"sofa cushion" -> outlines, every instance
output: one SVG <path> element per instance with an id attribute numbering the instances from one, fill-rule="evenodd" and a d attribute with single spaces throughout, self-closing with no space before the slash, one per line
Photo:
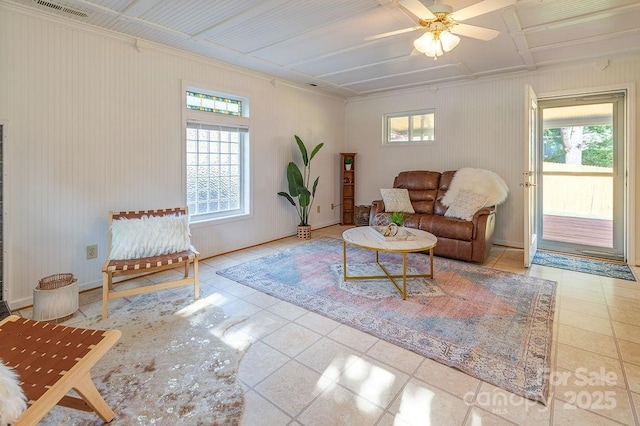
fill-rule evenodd
<path id="1" fill-rule="evenodd" d="M 477 194 L 473 192 L 464 190 L 460 190 L 446 212 L 445 213 L 445 217 L 454 217 L 469 221 L 472 220 L 473 216 L 486 202 L 488 198 L 483 195 Z"/>
<path id="2" fill-rule="evenodd" d="M 459 219 L 436 215 L 421 215 L 420 220 L 419 229 L 429 232 L 435 235 L 439 238 L 445 238 L 466 241 L 471 241 L 473 236 L 473 222 L 463 220 Z"/>
<path id="3" fill-rule="evenodd" d="M 416 213 L 434 214 L 434 205 L 438 192 L 440 177 L 440 172 L 422 171 L 405 171 L 398 174 L 394 181 L 394 188 L 407 188 L 414 209 Z"/>
<path id="4" fill-rule="evenodd" d="M 393 188 L 391 189 L 380 189 L 381 194 L 385 205 L 385 212 L 392 212 L 415 213 L 414 209 L 412 205 L 408 190 L 404 188 Z"/>
<path id="5" fill-rule="evenodd" d="M 441 174 L 437 195 L 436 200 L 434 206 L 434 214 L 440 215 L 444 215 L 447 210 L 447 206 L 442 203 L 442 200 L 445 196 L 449 188 L 454 176 L 457 171 L 446 171 Z"/>

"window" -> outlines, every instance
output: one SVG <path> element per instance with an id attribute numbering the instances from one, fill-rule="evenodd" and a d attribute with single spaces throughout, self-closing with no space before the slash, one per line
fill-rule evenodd
<path id="1" fill-rule="evenodd" d="M 238 117 L 236 113 L 242 113 L 243 101 L 193 90 L 186 91 L 186 201 L 192 220 L 198 221 L 236 216 L 248 213 L 248 148 L 249 130 L 247 117 Z M 198 107 L 194 99 L 202 101 Z"/>
<path id="2" fill-rule="evenodd" d="M 187 91 L 187 108 L 189 109 L 216 113 L 221 114 L 228 114 L 236 116 L 242 116 L 242 100 L 232 99 L 190 91 Z"/>
<path id="3" fill-rule="evenodd" d="M 430 142 L 434 142 L 434 128 L 435 110 L 427 110 L 423 111 L 388 114 L 384 115 L 385 133 L 384 144 L 388 145 L 407 144 Z"/>

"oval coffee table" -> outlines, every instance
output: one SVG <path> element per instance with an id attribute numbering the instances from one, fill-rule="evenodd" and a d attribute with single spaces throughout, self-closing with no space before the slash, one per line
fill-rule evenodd
<path id="1" fill-rule="evenodd" d="M 437 243 L 437 238 L 432 234 L 421 230 L 410 228 L 400 228 L 401 232 L 410 232 L 409 239 L 401 240 L 389 240 L 383 236 L 371 226 L 359 227 L 351 228 L 343 232 L 342 236 L 343 240 L 343 276 L 345 281 L 349 280 L 368 279 L 388 278 L 400 293 L 405 301 L 406 299 L 406 282 L 407 278 L 423 277 L 429 278 L 433 278 L 433 249 Z M 385 275 L 369 276 L 347 276 L 347 245 L 350 245 L 366 249 L 375 251 L 375 260 Z M 407 253 L 420 252 L 429 251 L 430 267 L 430 274 L 407 274 Z M 403 254 L 403 258 L 402 275 L 391 275 L 387 270 L 379 261 L 379 252 L 394 252 Z M 395 278 L 403 278 L 402 287 L 396 283 Z"/>

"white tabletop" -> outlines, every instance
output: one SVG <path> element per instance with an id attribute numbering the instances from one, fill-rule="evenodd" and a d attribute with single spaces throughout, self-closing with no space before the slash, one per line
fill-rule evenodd
<path id="1" fill-rule="evenodd" d="M 404 228 L 409 232 L 415 235 L 415 239 L 395 241 L 386 241 L 375 233 L 378 233 L 370 226 L 359 227 L 351 228 L 343 232 L 342 237 L 346 243 L 374 250 L 397 252 L 414 252 L 427 250 L 436 246 L 437 238 L 432 234 L 421 230 L 410 228 Z"/>

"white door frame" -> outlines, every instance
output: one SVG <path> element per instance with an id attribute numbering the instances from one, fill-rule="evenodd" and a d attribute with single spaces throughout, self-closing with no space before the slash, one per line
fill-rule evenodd
<path id="1" fill-rule="evenodd" d="M 591 95 L 604 92 L 626 91 L 625 116 L 625 135 L 624 140 L 626 179 L 625 186 L 625 195 L 626 203 L 624 215 L 625 219 L 625 243 L 627 262 L 631 264 L 640 265 L 639 251 L 636 246 L 640 244 L 640 239 L 636 232 L 636 200 L 637 174 L 635 168 L 637 151 L 635 143 L 636 137 L 636 94 L 635 83 L 621 83 L 612 85 L 591 87 L 587 88 L 538 93 L 538 99 L 586 95 Z"/>
<path id="2" fill-rule="evenodd" d="M 539 191 L 538 185 L 540 172 L 538 149 L 539 144 L 538 105 L 537 97 L 532 87 L 528 83 L 525 87 L 525 103 L 524 107 L 525 121 L 525 162 L 523 170 L 523 182 L 519 185 L 523 186 L 524 196 L 524 266 L 529 268 L 537 251 L 538 239 L 538 229 L 537 210 Z"/>

